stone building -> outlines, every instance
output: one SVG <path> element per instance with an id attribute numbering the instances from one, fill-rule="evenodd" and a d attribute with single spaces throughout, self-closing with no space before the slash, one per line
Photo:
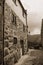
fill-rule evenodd
<path id="1" fill-rule="evenodd" d="M 42 18 L 42 22 L 41 31 L 41 43 L 43 47 L 43 20 Z"/>
<path id="2" fill-rule="evenodd" d="M 27 19 L 27 12 L 24 8 L 20 0 L 0 0 L 0 34 L 1 32 L 0 37 L 0 45 L 1 47 L 0 48 L 4 48 L 5 50 L 7 46 L 8 50 L 9 48 L 11 53 L 12 51 L 12 53 L 16 51 L 17 49 L 17 53 L 19 57 L 20 55 L 19 59 L 21 56 L 22 55 L 23 55 L 27 53 L 28 46 L 27 45 L 27 38 L 28 32 Z M 4 49 L 2 49 L 2 50 L 3 50 Z M 6 53 L 7 53 L 7 52 L 6 51 Z M 5 56 L 6 56 L 6 55 L 5 54 Z"/>

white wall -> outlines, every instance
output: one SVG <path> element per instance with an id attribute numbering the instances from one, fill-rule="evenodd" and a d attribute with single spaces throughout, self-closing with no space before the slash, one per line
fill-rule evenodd
<path id="1" fill-rule="evenodd" d="M 26 20 L 23 16 L 22 13 L 22 9 L 18 1 L 18 0 L 17 1 L 17 7 L 14 3 L 13 0 L 5 0 L 5 1 L 8 5 L 16 14 L 25 25 L 26 25 Z"/>

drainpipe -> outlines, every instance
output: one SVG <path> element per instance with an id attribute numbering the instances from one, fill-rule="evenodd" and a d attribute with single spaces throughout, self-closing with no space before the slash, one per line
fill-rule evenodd
<path id="1" fill-rule="evenodd" d="M 27 19 L 27 15 L 29 14 L 26 14 L 26 25 L 27 37 L 27 53 L 28 51 L 28 28 Z M 26 11 L 27 13 L 27 10 Z"/>

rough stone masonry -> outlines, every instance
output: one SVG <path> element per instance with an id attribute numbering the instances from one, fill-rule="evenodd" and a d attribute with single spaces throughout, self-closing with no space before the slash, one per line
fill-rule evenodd
<path id="1" fill-rule="evenodd" d="M 12 57 L 11 59 L 13 59 L 14 62 L 14 58 L 15 58 L 15 56 L 17 57 L 16 60 L 18 60 L 21 57 L 21 52 L 23 55 L 27 53 L 27 33 L 28 33 L 28 28 L 27 28 L 27 25 L 24 25 L 24 23 L 19 19 L 19 16 L 17 16 L 17 14 L 9 7 L 8 4 L 6 3 L 6 0 L 4 4 L 3 3 L 4 0 L 0 0 L 0 49 L 2 50 L 0 51 L 0 59 L 2 58 L 3 59 L 3 52 L 2 51 L 5 51 L 5 60 L 11 62 L 13 60 L 9 61 L 9 58 Z M 16 23 L 14 23 L 13 19 L 14 20 L 14 18 L 13 18 L 14 16 L 17 17 L 15 18 L 16 19 Z M 2 60 L 0 61 L 0 63 L 2 63 Z M 15 55 L 15 51 L 17 55 Z M 3 42 L 4 42 L 4 45 L 3 45 Z M 9 53 L 12 55 L 9 55 Z M 22 29 L 24 28 L 25 30 Z M 22 45 L 21 43 L 23 43 Z M 3 48 L 5 49 L 3 50 Z M 6 50 L 8 51 L 6 52 Z M 22 48 L 22 51 L 21 51 Z M 15 25 L 15 24 L 17 24 Z M 6 47 L 8 47 L 6 48 Z M 4 14 L 3 14 L 4 13 Z M 27 15 L 26 15 L 27 16 Z M 26 20 L 26 19 L 25 19 Z M 17 52 L 16 51 L 17 51 Z M 7 59 L 7 60 L 6 59 Z M 11 63 L 10 64 L 11 64 Z"/>

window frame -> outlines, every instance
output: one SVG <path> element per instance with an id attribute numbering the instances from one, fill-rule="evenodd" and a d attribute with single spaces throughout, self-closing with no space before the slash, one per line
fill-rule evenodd
<path id="1" fill-rule="evenodd" d="M 25 25 L 23 23 L 23 30 L 25 33 Z"/>
<path id="2" fill-rule="evenodd" d="M 24 10 L 22 10 L 22 14 L 24 18 Z"/>
<path id="3" fill-rule="evenodd" d="M 13 0 L 14 3 L 17 7 L 17 5 L 16 1 L 18 0 Z"/>
<path id="4" fill-rule="evenodd" d="M 13 44 L 17 44 L 17 38 L 15 36 L 13 39 Z"/>
<path id="5" fill-rule="evenodd" d="M 13 17 L 12 16 L 13 19 L 12 21 L 16 27 L 17 24 L 16 17 L 13 13 L 12 15 Z"/>

